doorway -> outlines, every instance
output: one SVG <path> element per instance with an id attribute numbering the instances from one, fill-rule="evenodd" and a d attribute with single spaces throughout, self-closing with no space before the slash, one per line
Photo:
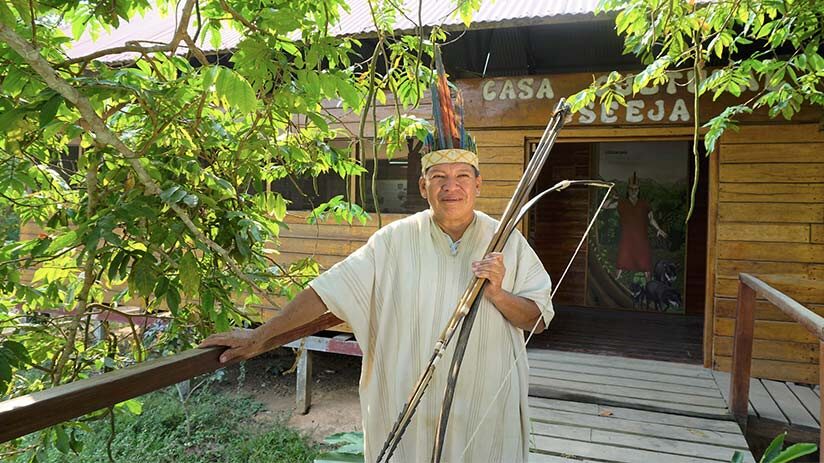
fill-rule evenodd
<path id="1" fill-rule="evenodd" d="M 545 333 L 534 338 L 529 346 L 693 363 L 702 362 L 702 348 L 707 228 L 707 158 L 703 156 L 692 218 L 685 224 L 694 167 L 690 143 L 686 141 L 631 141 L 611 142 L 557 143 L 536 184 L 534 195 L 564 179 L 597 178 L 616 182 L 616 186 L 553 299 L 557 316 Z M 531 213 L 526 231 L 530 242 L 555 283 L 559 280 L 590 220 L 607 190 L 579 187 L 546 197 Z M 527 141 L 527 155 L 531 155 L 538 141 Z"/>

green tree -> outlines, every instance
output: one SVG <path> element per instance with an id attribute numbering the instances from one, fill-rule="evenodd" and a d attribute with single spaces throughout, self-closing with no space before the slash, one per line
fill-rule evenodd
<path id="1" fill-rule="evenodd" d="M 0 252 L 0 396 L 6 398 L 42 389 L 147 358 L 148 353 L 186 347 L 205 333 L 249 321 L 252 303 L 277 307 L 277 297 L 291 297 L 319 272 L 311 258 L 286 264 L 277 260 L 274 248 L 289 204 L 272 183 L 322 175 L 355 176 L 363 172 L 361 148 L 367 122 L 381 126 L 379 135 L 391 151 L 403 138 L 420 133 L 427 123 L 403 114 L 420 100 L 432 73 L 421 63 L 431 55 L 431 41 L 445 38 L 437 28 L 428 36 L 395 36 L 392 25 L 402 13 L 393 2 L 368 2 L 378 35 L 371 56 L 358 40 L 329 35 L 346 6 L 344 0 L 186 0 L 182 2 L 134 0 L 0 1 L 0 210 L 23 226 L 37 225 L 40 236 L 20 239 L 4 229 Z M 81 57 L 67 58 L 66 47 L 85 31 L 100 32 L 141 16 L 153 7 L 179 18 L 173 39 L 167 44 L 130 43 Z M 113 336 L 101 343 L 92 339 L 93 315 L 125 301 L 136 301 L 149 312 L 169 310 L 168 328 L 149 343 L 134 334 L 124 341 Z M 3 458 L 17 455 L 36 462 L 39 450 L 51 445 L 67 452 L 73 447 L 75 422 L 44 431 L 36 438 L 0 447 Z M 366 220 L 364 209 L 339 196 L 317 205 L 311 219 Z M 330 100 L 362 116 L 358 132 L 345 134 L 328 108 Z M 206 40 L 217 47 L 228 30 L 242 35 L 231 55 L 207 53 L 198 46 Z M 390 92 L 395 95 L 395 116 L 376 122 L 373 108 Z M 65 168 L 70 144 L 80 145 L 75 169 Z M 341 137 L 351 139 L 348 149 L 334 148 L 329 141 Z M 45 319 L 37 314 L 54 309 L 60 314 Z M 128 61 L 110 59 L 130 52 Z"/>
<path id="2" fill-rule="evenodd" d="M 702 124 L 707 130 L 704 138 L 707 154 L 712 152 L 719 137 L 729 128 L 735 128 L 737 119 L 758 110 L 766 110 L 771 117 L 780 115 L 789 120 L 805 105 L 824 106 L 824 60 L 821 49 L 824 14 L 824 2 L 817 0 L 727 0 L 706 2 L 658 0 L 601 0 L 597 11 L 616 13 L 616 31 L 624 36 L 625 53 L 637 55 L 646 67 L 639 72 L 630 74 L 612 72 L 603 83 L 597 83 L 569 98 L 574 111 L 596 101 L 608 107 L 614 102 L 625 105 L 625 95 L 636 93 L 649 85 L 662 85 L 669 81 L 668 71 L 685 70 L 693 76 L 695 125 L 693 149 L 696 179 L 698 175 L 699 102 L 704 94 L 715 99 L 726 93 L 739 98 L 752 82 L 758 82 L 760 90 L 739 100 Z M 691 198 L 693 204 L 697 183 L 697 179 L 693 186 Z"/>

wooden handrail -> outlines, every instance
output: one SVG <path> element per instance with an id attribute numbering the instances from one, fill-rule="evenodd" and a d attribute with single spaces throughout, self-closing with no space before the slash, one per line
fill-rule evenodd
<path id="1" fill-rule="evenodd" d="M 746 273 L 741 273 L 739 276 L 740 281 L 748 287 L 753 289 L 758 296 L 765 298 L 789 316 L 803 325 L 815 336 L 820 340 L 824 340 L 824 317 L 820 316 L 806 307 L 758 278 Z"/>
<path id="2" fill-rule="evenodd" d="M 91 412 L 98 410 L 147 393 L 228 366 L 219 362 L 219 356 L 225 348 L 206 348 L 189 350 L 170 356 L 147 361 L 134 366 L 114 371 L 31 394 L 0 402 L 0 442 L 4 442 Z M 328 312 L 315 320 L 268 340 L 264 346 L 264 352 L 293 341 L 342 323 L 340 319 Z"/>
<path id="3" fill-rule="evenodd" d="M 819 384 L 824 385 L 824 318 L 760 279 L 746 273 L 740 273 L 733 344 L 732 375 L 730 386 L 730 411 L 742 427 L 746 426 L 748 415 L 749 389 L 750 383 L 754 334 L 756 298 L 760 296 L 772 303 L 785 314 L 801 324 L 819 340 Z M 824 400 L 822 400 L 819 412 L 819 420 L 824 414 Z M 824 426 L 822 426 L 819 440 L 824 444 Z M 821 463 L 824 463 L 824 452 L 821 452 Z"/>

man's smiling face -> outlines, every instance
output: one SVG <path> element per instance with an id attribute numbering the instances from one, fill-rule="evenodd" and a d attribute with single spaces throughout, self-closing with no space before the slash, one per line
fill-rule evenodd
<path id="1" fill-rule="evenodd" d="M 480 175 L 476 175 L 476 171 L 472 165 L 464 163 L 449 163 L 435 165 L 429 168 L 419 182 L 420 193 L 429 203 L 437 221 L 459 221 L 463 219 L 472 220 L 476 198 L 479 193 L 482 180 Z"/>

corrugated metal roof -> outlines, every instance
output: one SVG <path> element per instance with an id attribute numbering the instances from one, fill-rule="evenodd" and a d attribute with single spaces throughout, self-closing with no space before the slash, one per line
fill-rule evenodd
<path id="1" fill-rule="evenodd" d="M 73 42 L 66 54 L 71 58 L 85 56 L 101 50 L 123 46 L 130 42 L 136 42 L 143 46 L 149 46 L 166 44 L 170 42 L 174 35 L 178 19 L 173 13 L 162 15 L 158 10 L 150 10 L 143 16 L 138 16 L 127 22 L 123 22 L 115 29 L 101 32 L 95 37 L 88 31 L 84 32 L 78 40 Z M 234 48 L 242 37 L 241 33 L 225 26 L 221 31 L 221 44 L 218 50 L 228 50 Z M 106 56 L 100 59 L 106 62 L 115 63 L 133 61 L 139 53 L 125 52 Z M 196 43 L 203 51 L 213 52 L 217 50 L 209 44 L 210 40 L 201 34 Z M 192 36 L 196 31 L 196 22 L 193 18 L 189 31 Z M 186 50 L 186 45 L 181 42 L 181 50 Z"/>
<path id="2" fill-rule="evenodd" d="M 591 18 L 599 0 L 502 0 L 492 1 L 486 0 L 472 18 L 472 28 L 511 25 L 542 24 L 558 21 L 565 21 Z M 393 29 L 397 31 L 409 31 L 414 29 L 419 17 L 418 13 L 420 8 L 420 16 L 424 26 L 463 27 L 461 19 L 455 12 L 455 1 L 439 0 L 394 0 L 398 5 L 402 4 L 406 15 L 399 15 Z M 336 35 L 358 36 L 367 35 L 375 31 L 369 6 L 366 1 L 351 1 L 347 2 L 351 12 L 341 14 L 341 21 L 333 30 Z"/>
<path id="3" fill-rule="evenodd" d="M 591 19 L 598 0 L 487 0 L 473 16 L 472 28 L 505 27 Z M 87 55 L 104 49 L 121 46 L 129 42 L 138 42 L 144 45 L 168 43 L 173 36 L 177 21 L 174 14 L 162 15 L 157 11 L 149 11 L 145 16 L 135 18 L 110 31 L 104 31 L 95 38 L 87 32 L 74 42 L 68 52 L 69 57 L 73 58 Z M 364 37 L 375 32 L 368 3 L 364 0 L 348 0 L 349 12 L 341 12 L 341 21 L 330 30 L 334 35 Z M 455 1 L 439 0 L 422 0 L 421 17 L 424 26 L 441 26 L 447 28 L 463 28 L 462 21 L 455 12 Z M 227 27 L 221 31 L 221 46 L 216 50 L 229 50 L 235 47 L 242 37 L 239 32 Z M 403 5 L 406 16 L 417 22 L 419 6 L 419 0 L 391 0 Z M 393 28 L 397 32 L 412 31 L 417 26 L 403 15 L 399 14 Z M 101 59 L 108 62 L 121 62 L 133 60 L 137 53 L 126 53 L 107 56 Z M 215 48 L 210 45 L 208 37 L 199 37 L 198 44 L 204 51 L 215 52 Z M 194 34 L 195 28 L 190 26 L 190 31 Z"/>

